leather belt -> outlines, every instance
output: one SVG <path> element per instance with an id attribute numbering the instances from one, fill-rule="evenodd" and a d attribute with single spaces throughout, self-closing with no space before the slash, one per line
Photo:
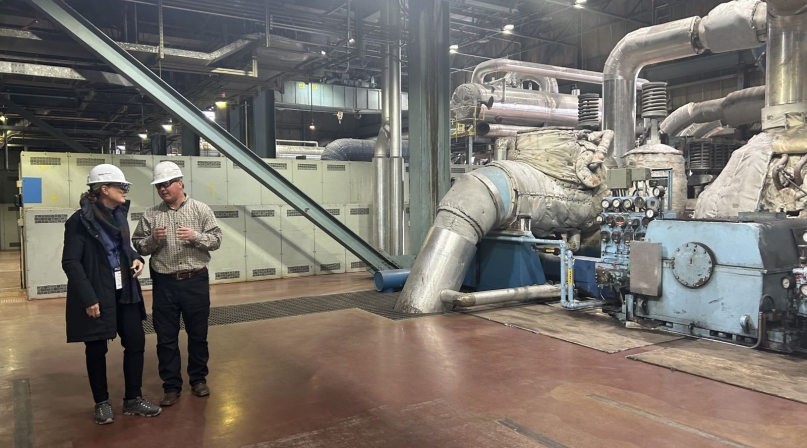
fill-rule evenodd
<path id="1" fill-rule="evenodd" d="M 176 272 L 178 273 L 168 274 L 172 277 L 177 280 L 190 279 L 190 278 L 204 274 L 208 272 L 208 267 L 204 267 L 194 271 Z"/>

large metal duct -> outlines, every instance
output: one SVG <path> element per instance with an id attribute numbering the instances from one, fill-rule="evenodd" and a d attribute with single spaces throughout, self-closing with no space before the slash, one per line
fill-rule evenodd
<path id="1" fill-rule="evenodd" d="M 716 53 L 754 48 L 764 43 L 765 15 L 765 3 L 758 0 L 736 0 L 717 6 L 706 18 L 694 17 L 644 28 L 631 32 L 622 39 L 611 52 L 605 64 L 603 88 L 604 92 L 604 128 L 614 130 L 615 134 L 611 155 L 612 161 L 621 166 L 624 154 L 635 147 L 636 94 L 635 83 L 639 72 L 645 65 L 674 60 L 696 55 L 708 48 Z"/>
<path id="2" fill-rule="evenodd" d="M 736 91 L 723 98 L 697 103 L 690 103 L 679 108 L 667 117 L 660 125 L 660 130 L 669 136 L 676 136 L 695 123 L 707 123 L 718 121 L 725 125 L 736 127 L 741 125 L 760 122 L 761 111 L 765 104 L 765 85 Z"/>
<path id="3" fill-rule="evenodd" d="M 321 155 L 322 160 L 340 161 L 375 162 L 379 149 L 381 152 L 381 156 L 385 158 L 390 152 L 390 143 L 388 139 L 379 137 L 376 141 L 359 139 L 337 139 L 327 145 Z M 409 157 L 408 144 L 408 140 L 402 140 L 402 160 L 407 163 Z"/>
<path id="4" fill-rule="evenodd" d="M 807 112 L 807 54 L 804 47 L 807 40 L 807 6 L 804 1 L 784 0 L 775 0 L 768 3 L 769 10 L 766 82 L 766 103 L 762 118 L 763 129 L 785 127 L 785 113 L 803 113 Z"/>
<path id="5" fill-rule="evenodd" d="M 561 79 L 593 84 L 603 84 L 603 73 L 591 71 L 520 61 L 501 58 L 486 61 L 477 65 L 473 72 L 471 82 L 482 84 L 486 76 L 497 72 L 516 73 L 523 75 L 542 76 L 556 80 Z M 641 85 L 648 80 L 637 79 L 636 84 L 636 89 L 641 89 Z"/>
<path id="6" fill-rule="evenodd" d="M 475 112 L 480 114 L 480 119 L 489 123 L 525 126 L 568 126 L 573 127 L 577 125 L 578 103 L 576 95 L 571 95 L 505 87 L 498 85 L 485 85 L 477 83 L 459 85 L 452 96 L 451 108 L 457 111 L 457 119 L 473 118 Z"/>
<path id="7" fill-rule="evenodd" d="M 456 291 L 460 287 L 465 273 L 474 255 L 476 245 L 489 231 L 509 226 L 520 216 L 531 216 L 531 231 L 538 237 L 557 233 L 577 232 L 595 226 L 595 218 L 600 211 L 596 188 L 577 188 L 555 178 L 559 173 L 543 173 L 527 161 L 497 161 L 459 177 L 440 203 L 434 223 L 426 238 L 395 307 L 396 311 L 412 313 L 429 313 L 442 311 L 444 307 L 439 296 L 445 290 Z M 602 139 L 598 149 L 603 155 L 611 140 L 609 136 Z"/>

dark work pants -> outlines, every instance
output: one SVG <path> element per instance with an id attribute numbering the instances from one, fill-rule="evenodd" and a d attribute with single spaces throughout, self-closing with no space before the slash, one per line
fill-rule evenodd
<path id="1" fill-rule="evenodd" d="M 141 391 L 144 360 L 145 334 L 143 329 L 140 305 L 136 304 L 117 305 L 117 331 L 124 349 L 124 356 L 123 365 L 125 384 L 125 399 L 133 399 L 142 395 Z M 99 403 L 109 399 L 107 384 L 106 366 L 107 340 L 85 342 L 86 365 L 91 388 L 95 402 Z"/>
<path id="2" fill-rule="evenodd" d="M 174 276 L 160 274 L 152 270 L 153 290 L 153 321 L 157 339 L 157 352 L 159 364 L 159 372 L 165 392 L 182 390 L 181 361 L 178 339 L 180 328 L 180 315 L 184 322 L 188 340 L 188 362 L 187 371 L 190 384 L 205 383 L 208 372 L 207 364 L 209 359 L 207 338 L 210 309 L 210 296 L 209 277 L 207 273 L 187 279 L 177 280 Z"/>

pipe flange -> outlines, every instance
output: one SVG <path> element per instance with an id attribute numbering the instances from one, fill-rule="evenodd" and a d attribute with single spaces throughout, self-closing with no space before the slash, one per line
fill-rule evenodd
<path id="1" fill-rule="evenodd" d="M 799 113 L 803 117 L 807 117 L 807 103 L 792 103 L 794 104 L 789 104 L 766 107 L 762 109 L 762 131 L 775 128 L 783 128 L 788 126 L 788 117 L 792 117 Z"/>

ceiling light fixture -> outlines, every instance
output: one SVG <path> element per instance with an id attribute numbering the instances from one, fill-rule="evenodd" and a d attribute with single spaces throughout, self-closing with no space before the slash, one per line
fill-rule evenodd
<path id="1" fill-rule="evenodd" d="M 452 44 L 454 45 L 450 45 L 449 50 L 450 53 L 453 54 L 457 53 L 459 48 L 457 44 Z"/>
<path id="2" fill-rule="evenodd" d="M 324 50 L 321 50 L 321 54 L 322 56 L 326 56 L 327 54 L 328 53 Z"/>
<path id="3" fill-rule="evenodd" d="M 353 44 L 355 43 L 355 39 L 351 37 L 352 38 L 349 38 L 348 42 L 349 44 Z"/>
<path id="4" fill-rule="evenodd" d="M 582 6 L 588 1 L 586 0 L 575 0 L 574 4 L 573 5 L 574 8 L 581 9 L 585 6 Z"/>
<path id="5" fill-rule="evenodd" d="M 215 106 L 218 108 L 225 108 L 227 105 L 228 104 L 226 100 L 217 100 L 219 101 L 215 101 Z"/>
<path id="6" fill-rule="evenodd" d="M 310 124 L 309 128 L 311 131 L 315 131 L 316 127 L 314 122 L 313 107 L 313 83 L 309 83 L 310 89 L 309 93 L 310 103 L 311 124 Z"/>
<path id="7" fill-rule="evenodd" d="M 2 113 L 0 113 L 0 123 L 1 123 L 5 124 L 7 121 L 7 117 Z"/>
<path id="8" fill-rule="evenodd" d="M 167 122 L 162 125 L 163 129 L 167 132 L 171 132 L 173 128 L 172 124 L 172 120 L 169 118 Z"/>
<path id="9" fill-rule="evenodd" d="M 514 29 L 514 25 L 512 24 L 505 24 L 502 29 L 502 33 L 505 34 L 511 34 Z"/>
<path id="10" fill-rule="evenodd" d="M 145 128 L 138 133 L 138 135 L 142 140 L 146 140 L 148 137 L 148 132 Z"/>

